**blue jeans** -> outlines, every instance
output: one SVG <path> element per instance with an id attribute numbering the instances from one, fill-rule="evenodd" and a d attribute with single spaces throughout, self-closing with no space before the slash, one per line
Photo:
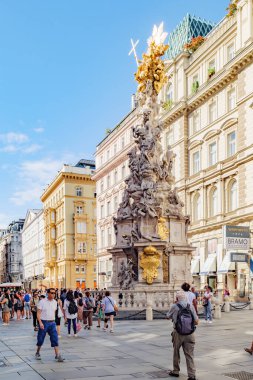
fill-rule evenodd
<path id="1" fill-rule="evenodd" d="M 204 310 L 205 320 L 209 320 L 212 321 L 212 307 L 210 302 L 208 302 L 208 304 L 205 308 L 204 306 Z"/>
<path id="2" fill-rule="evenodd" d="M 72 319 L 67 318 L 69 319 L 67 319 L 68 323 L 68 334 L 70 334 L 71 328 L 71 320 L 73 325 L 74 334 L 76 334 L 77 330 L 76 323 L 76 318 Z"/>
<path id="3" fill-rule="evenodd" d="M 37 337 L 37 346 L 41 347 L 43 344 L 47 333 L 48 333 L 50 337 L 51 347 L 58 347 L 58 336 L 55 322 L 48 322 L 44 320 L 42 320 L 43 326 L 44 324 L 44 329 L 39 328 L 38 334 Z"/>

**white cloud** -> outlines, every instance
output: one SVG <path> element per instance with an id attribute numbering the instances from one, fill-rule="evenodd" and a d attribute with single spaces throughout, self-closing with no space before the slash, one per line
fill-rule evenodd
<path id="1" fill-rule="evenodd" d="M 7 144 L 9 145 L 5 145 L 2 149 L 1 147 L 0 151 L 8 153 L 13 153 L 18 151 L 19 149 L 20 151 L 20 146 L 19 146 L 12 144 Z"/>
<path id="2" fill-rule="evenodd" d="M 31 144 L 31 145 L 27 147 L 22 149 L 23 152 L 28 154 L 30 153 L 34 153 L 42 149 L 42 146 L 38 144 Z"/>
<path id="3" fill-rule="evenodd" d="M 0 213 L 0 229 L 4 229 L 9 225 L 10 221 L 14 219 L 14 217 L 11 217 L 9 213 L 8 214 Z"/>
<path id="4" fill-rule="evenodd" d="M 42 127 L 38 127 L 33 129 L 36 133 L 42 133 L 46 130 Z"/>
<path id="5" fill-rule="evenodd" d="M 21 133 L 9 132 L 8 133 L 2 134 L 0 134 L 0 141 L 4 143 L 5 144 L 14 144 L 12 143 L 20 144 L 24 143 L 28 141 L 29 141 L 29 139 L 27 135 Z"/>

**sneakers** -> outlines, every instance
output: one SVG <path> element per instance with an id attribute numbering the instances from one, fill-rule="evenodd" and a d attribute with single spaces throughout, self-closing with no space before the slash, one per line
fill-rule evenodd
<path id="1" fill-rule="evenodd" d="M 71 337 L 71 334 L 68 334 L 68 337 Z"/>
<path id="2" fill-rule="evenodd" d="M 213 322 L 209 320 L 208 323 L 210 324 L 214 323 Z"/>
<path id="3" fill-rule="evenodd" d="M 111 328 L 110 333 L 114 333 L 114 332 Z"/>
<path id="4" fill-rule="evenodd" d="M 40 360 L 41 360 L 41 356 L 39 352 L 36 352 L 35 357 L 35 359 Z"/>
<path id="5" fill-rule="evenodd" d="M 61 357 L 63 356 L 59 355 L 57 356 L 55 356 L 55 360 L 58 362 L 64 362 L 65 359 Z"/>
<path id="6" fill-rule="evenodd" d="M 74 334 L 74 337 L 77 338 L 78 337 L 77 334 Z"/>
<path id="7" fill-rule="evenodd" d="M 179 374 L 177 374 L 172 371 L 170 371 L 169 374 L 169 376 L 174 377 L 179 377 Z"/>
<path id="8" fill-rule="evenodd" d="M 107 330 L 107 328 L 104 327 L 103 330 L 105 333 Z"/>
<path id="9" fill-rule="evenodd" d="M 196 380 L 196 377 L 188 377 L 188 379 L 186 380 Z"/>

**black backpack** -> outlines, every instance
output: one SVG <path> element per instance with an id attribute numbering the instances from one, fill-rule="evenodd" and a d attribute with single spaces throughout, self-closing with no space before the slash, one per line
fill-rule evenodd
<path id="1" fill-rule="evenodd" d="M 178 303 L 177 305 L 179 309 L 175 326 L 176 331 L 181 335 L 189 335 L 193 333 L 195 331 L 196 327 L 194 321 L 194 317 L 189 305 L 188 303 L 186 307 L 184 307 Z"/>
<path id="2" fill-rule="evenodd" d="M 83 302 L 82 298 L 79 298 L 78 303 L 79 306 L 83 306 Z"/>
<path id="3" fill-rule="evenodd" d="M 76 303 L 74 301 L 70 301 L 69 303 L 68 310 L 69 314 L 76 314 L 78 310 Z"/>

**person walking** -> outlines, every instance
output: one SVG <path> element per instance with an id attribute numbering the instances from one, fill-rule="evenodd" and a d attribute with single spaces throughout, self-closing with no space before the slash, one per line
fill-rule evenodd
<path id="1" fill-rule="evenodd" d="M 77 310 L 78 312 L 77 304 L 76 300 L 74 298 L 73 291 L 69 290 L 67 293 L 66 298 L 64 302 L 64 306 L 63 309 L 64 309 L 65 319 L 67 319 L 68 325 L 68 336 L 71 337 L 71 321 L 72 323 L 74 333 L 74 337 L 77 337 L 77 327 L 76 323 L 77 317 Z"/>
<path id="2" fill-rule="evenodd" d="M 25 319 L 30 319 L 31 317 L 30 313 L 31 313 L 30 303 L 31 299 L 31 296 L 27 290 L 26 291 L 26 292 L 23 299 L 24 305 L 24 309 Z"/>
<path id="3" fill-rule="evenodd" d="M 103 298 L 102 295 L 98 295 L 97 298 L 97 309 L 96 311 L 98 320 L 97 321 L 97 327 L 100 328 L 101 326 L 101 321 L 104 320 L 104 312 L 103 308 L 102 303 Z"/>
<path id="4" fill-rule="evenodd" d="M 193 305 L 188 303 L 186 294 L 183 290 L 177 292 L 176 297 L 176 303 L 172 305 L 167 315 L 167 319 L 171 319 L 173 323 L 174 329 L 172 333 L 173 353 L 173 371 L 169 371 L 169 376 L 174 377 L 179 377 L 180 369 L 180 349 L 182 346 L 186 361 L 188 376 L 188 380 L 196 380 L 196 372 L 194 360 L 195 334 L 194 335 L 195 327 L 198 323 L 198 317 L 194 308 Z"/>
<path id="5" fill-rule="evenodd" d="M 110 333 L 112 333 L 114 332 L 113 327 L 114 329 L 114 317 L 116 316 L 116 312 L 117 306 L 115 300 L 111 297 L 111 293 L 109 291 L 105 291 L 105 296 L 102 300 L 101 305 L 102 305 L 105 316 L 104 321 L 104 327 L 103 329 L 105 332 L 108 326 L 108 322 L 110 319 Z"/>
<path id="6" fill-rule="evenodd" d="M 188 304 L 193 305 L 193 307 L 195 308 L 196 314 L 197 312 L 197 302 L 195 294 L 190 290 L 191 288 L 190 284 L 189 284 L 185 282 L 185 283 L 182 284 L 181 288 L 186 294 Z"/>
<path id="7" fill-rule="evenodd" d="M 77 301 L 78 312 L 77 315 L 77 321 L 78 323 L 83 322 L 83 310 L 84 308 L 83 297 L 82 293 L 79 293 Z"/>
<path id="8" fill-rule="evenodd" d="M 55 359 L 59 362 L 63 362 L 64 360 L 60 354 L 58 340 L 58 335 L 56 330 L 55 317 L 55 312 L 57 308 L 57 303 L 55 299 L 54 300 L 55 294 L 55 289 L 50 287 L 47 291 L 47 298 L 41 299 L 37 306 L 37 317 L 39 324 L 39 329 L 37 337 L 37 350 L 35 354 L 35 359 L 40 360 L 41 358 L 40 351 L 47 333 L 49 334 L 51 343 L 51 347 L 53 347 L 55 351 Z"/>
<path id="9" fill-rule="evenodd" d="M 88 291 L 85 292 L 84 302 L 83 313 L 83 317 L 84 329 L 86 329 L 90 330 L 92 325 L 92 320 L 94 304 L 94 300 L 91 296 L 90 292 Z"/>
<path id="10" fill-rule="evenodd" d="M 5 291 L 4 295 L 1 302 L 0 302 L 2 306 L 2 312 L 3 326 L 7 326 L 9 325 L 10 317 L 10 297 L 8 289 L 7 291 Z"/>
<path id="11" fill-rule="evenodd" d="M 210 286 L 207 286 L 204 294 L 203 301 L 204 311 L 205 319 L 206 323 L 212 323 L 212 306 L 211 301 L 213 296 L 212 289 Z"/>
<path id="12" fill-rule="evenodd" d="M 58 337 L 59 338 L 61 338 L 61 319 L 64 315 L 64 312 L 62 302 L 59 296 L 59 292 L 56 292 L 56 296 L 57 308 L 55 314 L 55 320 L 56 326 Z"/>
<path id="13" fill-rule="evenodd" d="M 39 301 L 38 292 L 36 291 L 34 291 L 33 296 L 30 302 L 30 305 L 33 318 L 33 323 L 34 331 L 38 331 L 39 329 L 39 325 L 37 317 L 37 307 L 40 300 Z"/>

